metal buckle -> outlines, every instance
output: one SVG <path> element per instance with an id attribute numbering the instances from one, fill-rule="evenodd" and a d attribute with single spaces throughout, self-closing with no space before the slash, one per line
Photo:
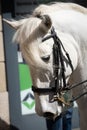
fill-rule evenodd
<path id="1" fill-rule="evenodd" d="M 57 93 L 58 94 L 54 95 L 52 101 L 57 101 L 61 102 L 64 106 L 69 107 L 73 106 L 72 105 L 72 102 L 70 102 L 72 99 L 72 94 L 70 90 L 66 91 L 63 91 L 59 93 L 61 94 Z"/>

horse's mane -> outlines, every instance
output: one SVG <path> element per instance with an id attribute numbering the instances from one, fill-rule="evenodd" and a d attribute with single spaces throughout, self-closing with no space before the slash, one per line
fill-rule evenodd
<path id="1" fill-rule="evenodd" d="M 62 9 L 67 10 L 69 9 L 77 11 L 84 14 L 87 14 L 87 9 L 77 4 L 73 3 L 67 3 L 59 2 L 55 2 L 47 5 L 43 4 L 37 7 L 33 13 L 35 15 L 44 14 L 48 12 L 50 12 L 57 11 Z"/>
<path id="2" fill-rule="evenodd" d="M 31 41 L 34 40 L 35 37 L 37 40 L 37 35 L 39 35 L 39 31 L 38 26 L 40 24 L 41 20 L 36 17 L 34 17 L 30 16 L 32 17 L 22 19 L 22 23 L 23 23 L 21 27 L 17 30 L 13 38 L 13 41 L 17 41 L 17 43 L 24 43 L 27 39 Z M 18 21 L 21 23 L 21 20 Z M 32 37 L 33 35 L 33 39 Z"/>
<path id="3" fill-rule="evenodd" d="M 16 39 L 17 42 L 20 43 L 18 42 L 22 43 L 27 39 L 30 37 L 30 39 L 34 40 L 33 38 L 39 36 L 36 36 L 38 32 L 39 33 L 41 34 L 40 30 L 38 30 L 38 27 L 41 22 L 41 19 L 37 18 L 38 15 L 48 14 L 49 16 L 49 13 L 53 12 L 53 13 L 59 10 L 59 11 L 62 10 L 72 10 L 82 13 L 86 15 L 87 13 L 87 9 L 79 5 L 72 3 L 65 3 L 57 2 L 53 4 L 49 4 L 47 5 L 43 4 L 39 6 L 35 9 L 30 17 L 22 19 L 23 20 L 19 20 L 20 23 L 22 23 L 22 26 L 18 29 L 16 33 L 15 32 L 14 40 Z M 33 37 L 32 39 L 32 35 Z"/>

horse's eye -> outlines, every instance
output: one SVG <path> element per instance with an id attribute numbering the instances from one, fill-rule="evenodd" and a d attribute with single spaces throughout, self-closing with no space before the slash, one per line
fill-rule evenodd
<path id="1" fill-rule="evenodd" d="M 45 56 L 41 57 L 41 58 L 44 62 L 48 62 L 50 58 L 50 55 Z"/>

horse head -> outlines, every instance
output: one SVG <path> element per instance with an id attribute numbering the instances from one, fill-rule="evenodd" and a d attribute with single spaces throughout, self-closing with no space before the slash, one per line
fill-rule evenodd
<path id="1" fill-rule="evenodd" d="M 53 27 L 52 21 L 49 15 L 37 15 L 39 16 L 34 16 L 17 21 L 9 21 L 5 20 L 8 24 L 12 26 L 16 31 L 15 35 L 14 36 L 14 40 L 18 43 L 19 43 L 22 54 L 25 60 L 29 66 L 30 68 L 31 76 L 33 84 L 32 88 L 34 92 L 35 98 L 35 108 L 38 115 L 43 116 L 49 118 L 54 118 L 62 113 L 64 105 L 65 106 L 66 105 L 62 100 L 60 96 L 62 94 L 60 90 L 65 90 L 70 80 L 73 70 L 75 70 L 77 66 L 78 61 L 78 57 L 75 45 L 76 45 L 76 42 L 72 36 L 66 33 L 61 32 L 57 30 L 57 29 Z M 57 99 L 55 99 L 55 95 Z M 68 56 L 66 54 L 67 52 Z"/>

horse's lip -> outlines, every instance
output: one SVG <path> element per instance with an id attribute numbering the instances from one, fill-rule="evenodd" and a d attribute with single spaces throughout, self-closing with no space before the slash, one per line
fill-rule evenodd
<path id="1" fill-rule="evenodd" d="M 42 115 L 48 119 L 53 119 L 54 115 L 54 114 L 50 112 L 46 112 Z"/>
<path id="2" fill-rule="evenodd" d="M 58 116 L 59 115 L 55 115 L 51 116 L 45 117 L 46 119 L 55 120 Z"/>
<path id="3" fill-rule="evenodd" d="M 55 113 L 46 112 L 48 113 L 44 113 L 43 116 L 44 117 L 47 119 L 55 120 L 56 118 L 57 116 L 58 118 L 58 114 L 53 114 Z"/>

